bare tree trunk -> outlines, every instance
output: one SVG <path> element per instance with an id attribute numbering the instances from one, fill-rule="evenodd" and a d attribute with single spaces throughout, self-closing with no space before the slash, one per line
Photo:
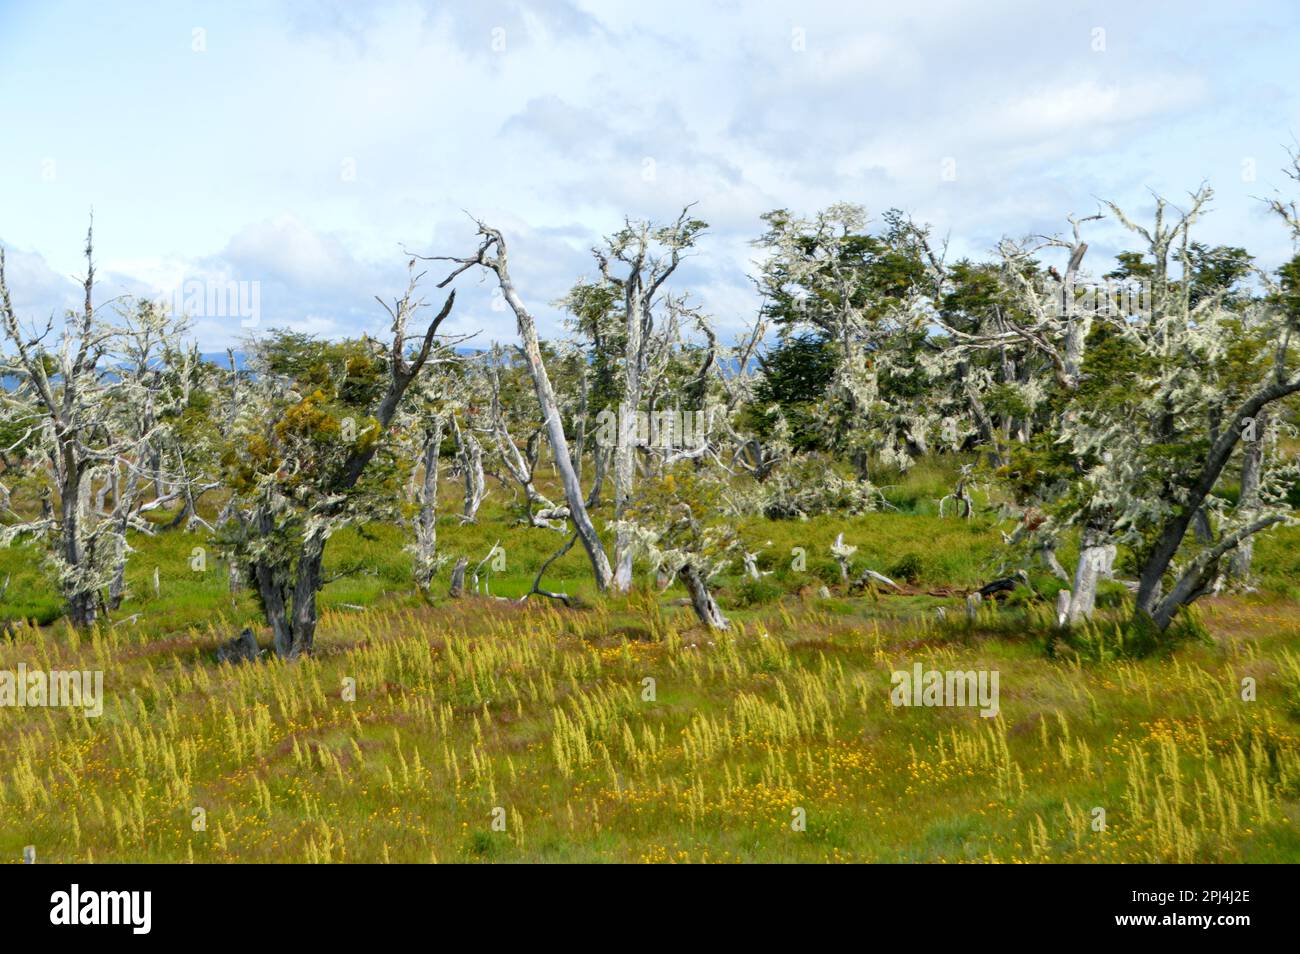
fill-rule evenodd
<path id="1" fill-rule="evenodd" d="M 317 596 L 323 585 L 322 567 L 325 541 L 321 535 L 313 532 L 304 539 L 298 560 L 293 598 L 292 638 L 289 654 L 291 659 L 312 652 L 314 645 L 314 633 L 318 622 Z"/>
<path id="2" fill-rule="evenodd" d="M 1214 536 L 1206 508 L 1200 506 L 1193 517 L 1192 528 L 1197 541 L 1203 545 L 1211 544 Z"/>
<path id="3" fill-rule="evenodd" d="M 597 586 L 602 593 L 608 589 L 612 575 L 608 559 L 588 512 L 574 467 L 557 400 L 543 361 L 535 321 L 520 298 L 508 270 L 506 245 L 500 233 L 480 224 L 480 232 L 487 237 L 476 258 L 461 261 L 461 266 L 441 284 L 446 285 L 461 271 L 474 265 L 481 265 L 492 269 L 497 276 L 503 296 L 515 314 L 523 346 L 523 352 L 545 422 L 555 464 L 560 473 L 569 509 L 575 528 L 591 562 Z M 486 253 L 495 244 L 497 253 L 495 260 L 487 258 Z"/>
<path id="4" fill-rule="evenodd" d="M 1054 543 L 1046 543 L 1040 549 L 1040 555 L 1044 563 L 1047 567 L 1056 577 L 1066 582 L 1070 582 L 1070 577 L 1060 562 L 1056 555 Z"/>
<path id="5" fill-rule="evenodd" d="M 114 482 L 115 478 L 106 477 L 95 493 L 95 504 L 94 509 L 95 513 L 101 515 L 105 513 L 105 503 L 108 491 L 110 487 Z"/>
<path id="6" fill-rule="evenodd" d="M 263 561 L 258 561 L 254 563 L 253 572 L 259 599 L 265 616 L 272 630 L 273 642 L 277 655 L 284 659 L 288 656 L 292 645 L 292 632 L 288 617 L 286 586 L 281 573 L 274 567 Z"/>
<path id="7" fill-rule="evenodd" d="M 981 437 L 986 447 L 990 460 L 996 468 L 1005 463 L 1002 457 L 994 423 L 985 406 L 974 384 L 968 380 L 969 374 L 969 362 L 963 361 L 957 363 L 956 372 Z"/>
<path id="8" fill-rule="evenodd" d="M 89 626 L 96 621 L 97 611 L 94 591 L 86 588 L 83 581 L 86 559 L 83 540 L 83 491 L 84 473 L 71 447 L 66 445 L 63 451 L 64 463 L 64 476 L 60 502 L 63 536 L 63 557 L 69 567 L 76 571 L 71 577 L 70 588 L 65 592 L 70 618 L 75 627 Z"/>
<path id="9" fill-rule="evenodd" d="M 419 493 L 419 512 L 416 523 L 416 558 L 415 577 L 417 585 L 422 591 L 427 591 L 432 581 L 437 555 L 437 499 L 440 463 L 440 452 L 443 434 L 443 420 L 440 415 L 434 417 L 432 428 L 426 439 L 422 457 L 424 473 Z"/>
<path id="10" fill-rule="evenodd" d="M 462 556 L 457 561 L 453 568 L 450 585 L 449 594 L 452 598 L 459 598 L 463 596 L 464 592 L 464 584 L 468 561 L 466 557 Z"/>
<path id="11" fill-rule="evenodd" d="M 1090 618 L 1094 610 L 1098 583 L 1109 571 L 1110 564 L 1113 560 L 1114 548 L 1106 542 L 1100 527 L 1086 526 L 1083 532 L 1079 557 L 1073 582 L 1071 599 L 1068 614 L 1068 622 L 1073 625 L 1082 619 Z"/>
<path id="12" fill-rule="evenodd" d="M 475 523 L 478 510 L 486 493 L 486 481 L 484 476 L 482 447 L 472 433 L 465 435 L 453 417 L 453 429 L 465 485 L 463 514 L 462 519 L 467 523 Z"/>
<path id="13" fill-rule="evenodd" d="M 253 578 L 263 612 L 272 630 L 274 647 L 278 656 L 285 658 L 289 655 L 292 645 L 292 630 L 288 617 L 288 583 L 284 569 L 263 557 L 252 564 Z M 272 518 L 263 508 L 256 515 L 256 532 L 265 537 L 270 537 L 272 530 Z"/>
<path id="14" fill-rule="evenodd" d="M 523 491 L 531 525 L 543 528 L 563 530 L 563 526 L 557 526 L 551 521 L 565 517 L 568 511 L 558 506 L 535 487 L 534 476 L 538 455 L 535 442 L 530 437 L 529 446 L 529 460 L 525 459 L 511 435 L 503 418 L 498 416 L 494 423 L 494 434 L 502 462 L 509 473 Z"/>
<path id="15" fill-rule="evenodd" d="M 692 607 L 700 621 L 711 630 L 725 630 L 729 628 L 729 622 L 708 589 L 705 581 L 695 566 L 688 563 L 678 571 L 678 575 L 688 591 Z"/>
<path id="16" fill-rule="evenodd" d="M 114 534 L 114 569 L 112 578 L 110 582 L 107 606 L 108 611 L 115 611 L 120 608 L 125 595 L 125 575 L 126 561 L 124 536 Z"/>
<path id="17" fill-rule="evenodd" d="M 589 385 L 587 377 L 587 370 L 585 366 L 579 368 L 578 376 L 579 382 L 579 406 L 575 415 L 575 437 L 571 455 L 571 461 L 576 477 L 581 481 L 586 438 L 589 395 Z"/>
<path id="18" fill-rule="evenodd" d="M 593 507 L 599 505 L 602 491 L 608 468 L 608 455 L 605 449 L 597 444 L 593 451 L 593 461 L 594 475 L 592 487 L 588 499 L 588 506 Z"/>
<path id="19" fill-rule="evenodd" d="M 1080 312 L 1071 307 L 1067 309 L 1067 326 L 1063 350 L 1063 365 L 1058 371 L 1058 376 L 1069 391 L 1077 388 L 1082 368 L 1087 338 L 1092 326 L 1092 316 L 1085 312 Z M 1089 246 L 1081 238 L 1080 225 L 1084 222 L 1101 218 L 1100 214 L 1077 220 L 1071 217 L 1074 234 L 1073 242 L 1064 242 L 1071 252 L 1064 279 L 1064 294 L 1072 297 L 1075 280 Z"/>
<path id="20" fill-rule="evenodd" d="M 1193 602 L 1209 590 L 1218 573 L 1219 565 L 1224 555 L 1232 551 L 1254 534 L 1285 519 L 1284 515 L 1275 513 L 1261 518 L 1225 536 L 1211 548 L 1198 555 L 1183 572 L 1167 595 L 1161 598 L 1158 589 L 1154 598 L 1158 600 L 1147 614 L 1161 631 L 1168 627 L 1179 609 Z"/>
<path id="21" fill-rule="evenodd" d="M 137 473 L 128 467 L 124 482 L 119 472 L 115 467 L 114 510 L 112 517 L 112 525 L 109 529 L 112 547 L 113 574 L 110 582 L 107 609 L 115 612 L 120 606 L 125 594 L 125 575 L 128 547 L 126 538 L 132 511 L 137 498 L 139 481 Z"/>
<path id="22" fill-rule="evenodd" d="M 1218 480 L 1240 438 L 1245 421 L 1254 419 L 1272 403 L 1300 391 L 1300 379 L 1294 380 L 1276 380 L 1255 392 L 1233 414 L 1230 422 L 1210 448 L 1197 480 L 1188 490 L 1187 499 L 1165 522 L 1141 570 L 1135 608 L 1137 614 L 1151 618 L 1162 628 L 1168 624 L 1177 608 L 1168 604 L 1171 598 L 1182 598 L 1199 590 L 1186 573 L 1169 595 L 1161 598 L 1163 578 L 1181 545 L 1196 510 L 1200 508 Z M 1232 534 L 1231 542 L 1222 541 L 1212 549 L 1226 553 L 1251 534 Z M 1275 521 L 1264 523 L 1257 521 L 1249 532 L 1256 532 Z"/>
<path id="23" fill-rule="evenodd" d="M 637 413 L 640 407 L 642 390 L 643 318 L 640 294 L 629 291 L 627 300 L 626 337 L 624 368 L 624 394 L 617 421 L 617 437 L 613 451 L 614 501 L 614 520 L 620 523 L 615 542 L 613 588 L 620 592 L 628 592 L 632 585 L 633 542 L 631 529 L 623 523 L 626 512 L 631 503 L 635 474 L 634 459 L 637 437 Z M 640 276 L 629 276 L 629 283 Z"/>
<path id="24" fill-rule="evenodd" d="M 602 277 L 621 291 L 624 304 L 625 339 L 623 347 L 624 391 L 618 417 L 618 437 L 614 450 L 614 495 L 615 519 L 619 524 L 615 538 L 613 587 L 620 592 L 627 592 L 632 586 L 634 539 L 625 517 L 632 500 L 636 471 L 638 418 L 652 351 L 653 307 L 657 291 L 678 266 L 682 250 L 690 246 L 698 224 L 688 220 L 689 207 L 684 209 L 673 227 L 652 231 L 648 222 L 628 226 L 617 241 L 610 241 L 611 252 L 628 268 L 625 277 L 617 278 L 610 273 L 608 259 L 604 253 L 596 251 Z M 650 250 L 655 241 L 664 244 L 670 253 L 668 259 L 659 259 Z M 662 339 L 666 343 L 672 331 Z"/>
<path id="25" fill-rule="evenodd" d="M 1260 411 L 1256 418 L 1255 440 L 1244 445 L 1239 505 L 1249 514 L 1258 506 L 1261 475 L 1263 467 L 1268 411 Z M 1249 584 L 1253 559 L 1253 537 L 1246 537 L 1233 554 L 1230 563 L 1231 576 L 1245 585 Z"/>

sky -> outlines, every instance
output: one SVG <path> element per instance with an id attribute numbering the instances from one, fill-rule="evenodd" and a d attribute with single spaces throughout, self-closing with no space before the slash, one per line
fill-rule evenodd
<path id="1" fill-rule="evenodd" d="M 200 346 L 212 352 L 277 326 L 333 337 L 386 332 L 388 318 L 374 296 L 390 300 L 404 289 L 408 253 L 466 255 L 476 247 L 472 215 L 504 231 L 516 285 L 547 336 L 564 332 L 556 302 L 578 279 L 596 274 L 590 249 L 629 217 L 668 220 L 689 202 L 711 227 L 670 285 L 689 294 L 727 334 L 743 329 L 759 306 L 752 279 L 762 213 L 779 207 L 805 216 L 844 200 L 877 215 L 894 206 L 931 225 L 951 257 L 987 257 L 1001 237 L 1061 232 L 1068 214 L 1091 215 L 1105 198 L 1144 219 L 1157 192 L 1177 204 L 1206 180 L 1217 194 L 1198 236 L 1207 243 L 1245 246 L 1268 268 L 1292 256 L 1291 238 L 1261 200 L 1300 194 L 1281 171 L 1300 134 L 1300 5 L 1279 3 L 964 3 L 498 2 L 16 3 L 0 0 L 0 238 L 15 306 L 24 320 L 39 322 L 76 304 L 86 229 L 93 210 L 100 301 L 127 295 L 169 296 L 236 283 L 256 309 L 190 308 Z M 514 319 L 479 276 L 465 274 L 447 332 L 513 341 Z M 1112 219 L 1089 227 L 1093 268 L 1133 242 Z M 430 263 L 426 298 L 439 305 L 442 266 Z"/>

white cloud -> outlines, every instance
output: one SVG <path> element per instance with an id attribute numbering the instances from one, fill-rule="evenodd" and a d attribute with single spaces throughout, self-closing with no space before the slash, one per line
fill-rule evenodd
<path id="1" fill-rule="evenodd" d="M 231 239 L 221 256 L 237 272 L 246 272 L 249 278 L 281 281 L 287 284 L 319 287 L 329 289 L 344 287 L 365 276 L 366 269 L 358 263 L 339 239 L 310 228 L 294 216 L 280 215 L 273 219 L 247 226 Z"/>
<path id="2" fill-rule="evenodd" d="M 1242 155 L 1256 155 L 1262 171 L 1299 120 L 1294 89 L 1267 63 L 1290 47 L 1274 12 L 1206 11 L 1171 20 L 1134 5 L 1040 13 L 1020 4 L 913 3 L 870 9 L 837 3 L 489 3 L 452 6 L 401 1 L 371 5 L 304 4 L 208 15 L 208 53 L 195 57 L 164 18 L 152 18 L 104 44 L 101 33 L 122 25 L 82 16 L 76 30 L 27 36 L 0 65 L 0 80 L 57 45 L 66 68 L 16 105 L 15 148 L 0 155 L 0 229 L 48 258 L 51 271 L 73 270 L 87 208 L 95 206 L 107 268 L 122 287 L 152 287 L 192 276 L 261 281 L 267 322 L 303 322 L 330 335 L 383 324 L 373 296 L 397 294 L 404 284 L 405 248 L 462 255 L 476 244 L 464 209 L 506 230 L 517 282 L 547 335 L 562 327 L 550 303 L 592 267 L 589 248 L 629 216 L 664 219 L 692 200 L 712 227 L 682 279 L 727 329 L 748 319 L 757 303 L 745 274 L 762 213 L 779 205 L 806 214 L 838 200 L 861 202 L 874 214 L 895 205 L 927 219 L 965 251 L 984 252 L 1000 234 L 1051 230 L 1071 211 L 1092 211 L 1097 196 L 1142 201 L 1149 186 L 1178 193 L 1209 177 L 1219 186 L 1224 236 L 1272 247 L 1249 196 L 1268 193 L 1271 183 L 1237 184 Z M 507 340 L 515 332 L 508 314 L 492 310 L 486 288 L 467 275 L 452 327 Z M 149 116 L 169 119 L 162 135 L 123 135 L 122 109 L 145 101 Z M 59 181 L 37 191 L 23 181 L 46 155 L 61 156 Z M 1105 52 L 1092 51 L 1092 31 L 1101 22 L 1108 32 Z M 90 156 L 78 147 L 84 140 L 115 144 Z M 939 176 L 944 157 L 956 159 L 956 180 Z M 57 294 L 62 286 L 34 277 L 31 287 Z M 89 87 L 95 108 L 86 110 L 79 94 Z"/>

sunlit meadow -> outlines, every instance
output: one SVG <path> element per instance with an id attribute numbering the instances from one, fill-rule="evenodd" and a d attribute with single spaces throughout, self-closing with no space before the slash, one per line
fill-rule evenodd
<path id="1" fill-rule="evenodd" d="M 959 594 L 986 576 L 999 555 L 999 532 L 987 521 L 936 517 L 921 472 L 892 492 L 901 511 L 833 521 L 757 522 L 745 528 L 775 572 L 759 586 L 728 578 L 719 595 L 735 625 L 724 635 L 702 629 L 676 589 L 602 601 L 586 590 L 583 559 L 572 553 L 555 565 L 552 582 L 584 597 L 578 606 L 503 600 L 527 591 L 535 567 L 557 545 L 550 535 L 488 519 L 473 527 L 443 519 L 443 546 L 480 557 L 500 537 L 508 566 L 462 600 L 416 598 L 400 530 L 390 525 L 345 533 L 330 544 L 330 564 L 365 566 L 327 586 L 316 655 L 296 662 L 216 663 L 214 648 L 257 616 L 247 592 L 231 597 L 219 553 L 192 569 L 202 533 L 136 538 L 129 599 L 113 623 L 80 633 L 53 619 L 59 603 L 29 551 L 0 550 L 0 574 L 12 577 L 6 614 L 30 619 L 0 643 L 0 668 L 103 670 L 106 700 L 102 718 L 57 708 L 0 708 L 0 857 L 17 862 L 30 844 L 41 861 L 283 862 L 584 861 L 678 862 L 813 861 L 1292 861 L 1300 859 L 1300 614 L 1294 601 L 1295 534 L 1284 530 L 1262 540 L 1258 557 L 1266 581 L 1257 596 L 1204 600 L 1191 634 L 1170 653 L 1135 659 L 1114 642 L 1104 614 L 1068 644 L 1053 637 L 1046 599 L 985 606 L 971 619 Z M 890 704 L 890 672 L 922 662 L 927 668 L 999 671 L 1000 714 L 984 719 L 975 708 L 902 708 Z M 886 571 L 910 554 L 907 593 L 845 592 L 827 548 L 839 531 L 859 547 L 854 564 Z M 788 569 L 793 545 L 808 549 L 806 570 Z M 1244 679 L 1254 679 L 1256 699 L 1243 699 Z"/>

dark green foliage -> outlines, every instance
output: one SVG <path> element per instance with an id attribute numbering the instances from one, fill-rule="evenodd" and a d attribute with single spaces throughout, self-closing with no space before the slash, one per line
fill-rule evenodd
<path id="1" fill-rule="evenodd" d="M 924 573 L 924 559 L 917 553 L 907 553 L 894 562 L 886 571 L 886 575 L 898 582 L 916 583 L 921 579 Z"/>
<path id="2" fill-rule="evenodd" d="M 1188 248 L 1185 265 L 1190 275 L 1191 286 L 1190 292 L 1192 306 L 1215 294 L 1222 294 L 1226 303 L 1234 304 L 1241 294 L 1239 284 L 1249 276 L 1253 259 L 1244 248 L 1224 246 L 1209 247 L 1199 242 L 1193 242 Z"/>
<path id="3" fill-rule="evenodd" d="M 771 438 L 776 419 L 771 406 L 776 405 L 790 427 L 789 441 L 794 450 L 801 453 L 826 448 L 825 436 L 816 409 L 823 398 L 834 374 L 837 361 L 835 350 L 823 336 L 807 333 L 786 338 L 760 359 L 761 376 L 755 390 L 755 399 L 748 412 L 746 422 L 764 440 Z"/>
<path id="4" fill-rule="evenodd" d="M 739 608 L 747 608 L 766 605 L 775 602 L 780 599 L 784 591 L 781 586 L 766 579 L 755 579 L 749 576 L 744 576 L 736 587 L 733 598 L 734 605 Z"/>

